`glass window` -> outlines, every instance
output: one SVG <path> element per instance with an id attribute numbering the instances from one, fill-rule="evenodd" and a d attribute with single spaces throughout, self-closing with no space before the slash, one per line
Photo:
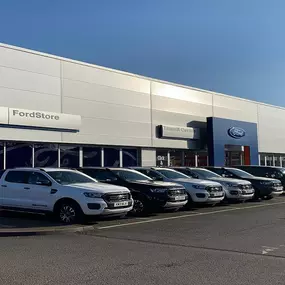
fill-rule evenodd
<path id="1" fill-rule="evenodd" d="M 90 166 L 90 167 L 101 166 L 101 148 L 99 147 L 83 147 L 83 166 L 87 167 Z"/>
<path id="2" fill-rule="evenodd" d="M 0 168 L 1 170 L 4 169 L 4 143 L 1 143 L 0 141 Z"/>
<path id="3" fill-rule="evenodd" d="M 6 168 L 25 167 L 31 167 L 32 165 L 32 152 L 33 146 L 29 144 L 23 143 L 17 143 L 7 142 L 6 145 Z"/>
<path id="4" fill-rule="evenodd" d="M 273 166 L 273 156 L 271 155 L 266 155 L 267 166 Z"/>
<path id="5" fill-rule="evenodd" d="M 117 170 L 112 170 L 113 173 L 118 176 L 124 180 L 135 181 L 139 180 L 143 181 L 147 181 L 151 180 L 150 177 L 147 176 L 137 171 L 133 170 L 123 170 L 119 169 Z"/>
<path id="6" fill-rule="evenodd" d="M 63 167 L 70 168 L 75 168 L 79 167 L 79 147 L 63 145 L 60 145 L 60 167 L 65 168 Z"/>
<path id="7" fill-rule="evenodd" d="M 195 152 L 189 151 L 185 151 L 184 154 L 184 165 L 186 166 L 193 167 L 197 166 L 195 164 Z"/>
<path id="8" fill-rule="evenodd" d="M 198 153 L 198 167 L 208 166 L 208 157 L 207 153 Z"/>
<path id="9" fill-rule="evenodd" d="M 103 169 L 82 169 L 81 171 L 87 175 L 99 181 L 116 181 L 117 179 L 116 175 L 114 175 L 111 171 Z"/>
<path id="10" fill-rule="evenodd" d="M 48 171 L 47 173 L 57 182 L 60 184 L 65 185 L 71 184 L 86 183 L 92 183 L 97 182 L 87 176 L 80 173 L 81 172 L 65 171 Z"/>
<path id="11" fill-rule="evenodd" d="M 192 170 L 192 171 L 194 175 L 195 174 L 200 177 L 199 178 L 203 179 L 203 178 L 207 179 L 216 178 L 222 177 L 221 176 L 211 171 L 204 169 L 196 169 Z"/>
<path id="12" fill-rule="evenodd" d="M 285 167 L 285 157 L 282 156 L 282 167 Z"/>
<path id="13" fill-rule="evenodd" d="M 174 170 L 168 169 L 157 169 L 157 171 L 166 177 L 170 179 L 179 179 L 181 178 L 186 179 L 184 178 L 188 179 L 190 178 L 186 175 L 182 173 L 178 172 Z"/>
<path id="14" fill-rule="evenodd" d="M 251 178 L 254 176 L 249 173 L 239 169 L 231 168 L 230 169 L 226 169 L 226 172 L 230 173 L 228 174 L 233 174 L 239 177 L 246 178 Z"/>
<path id="15" fill-rule="evenodd" d="M 138 171 L 142 173 L 155 180 L 159 180 L 164 177 L 159 173 L 159 172 L 151 170 L 152 169 L 139 169 Z"/>
<path id="16" fill-rule="evenodd" d="M 47 185 L 51 184 L 51 182 L 47 177 L 42 174 L 38 172 L 30 172 L 30 174 L 28 178 L 28 184 L 39 185 Z"/>
<path id="17" fill-rule="evenodd" d="M 122 149 L 123 155 L 123 167 L 130 167 L 139 166 L 138 155 L 138 149 L 124 148 L 126 149 Z"/>
<path id="18" fill-rule="evenodd" d="M 166 166 L 167 168 L 168 164 L 168 151 L 166 150 L 157 150 L 156 153 L 156 165 L 159 166 Z"/>
<path id="19" fill-rule="evenodd" d="M 27 177 L 29 174 L 29 172 L 27 171 L 9 171 L 5 178 L 5 181 L 15 183 L 26 183 L 27 181 Z"/>
<path id="20" fill-rule="evenodd" d="M 179 150 L 173 150 L 171 151 L 170 152 L 170 166 L 174 166 L 172 167 L 178 166 L 182 166 L 183 151 Z"/>
<path id="21" fill-rule="evenodd" d="M 119 149 L 111 148 L 104 148 L 104 166 L 107 167 L 118 167 L 120 166 Z"/>
<path id="22" fill-rule="evenodd" d="M 260 165 L 265 166 L 265 154 L 260 154 Z"/>
<path id="23" fill-rule="evenodd" d="M 35 167 L 58 167 L 58 145 L 56 144 L 37 144 L 35 145 L 34 146 L 34 163 Z"/>
<path id="24" fill-rule="evenodd" d="M 278 167 L 281 166 L 280 163 L 280 155 L 274 155 L 274 165 Z"/>

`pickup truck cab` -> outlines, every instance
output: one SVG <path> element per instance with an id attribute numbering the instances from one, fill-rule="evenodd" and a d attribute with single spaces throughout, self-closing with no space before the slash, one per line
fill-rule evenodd
<path id="1" fill-rule="evenodd" d="M 178 183 L 184 186 L 188 194 L 189 201 L 188 207 L 191 207 L 192 202 L 199 203 L 210 204 L 214 205 L 222 201 L 224 198 L 225 193 L 224 192 L 221 184 L 213 181 L 202 180 L 190 178 L 190 177 L 186 175 L 176 171 L 172 169 L 156 167 L 148 168 L 141 167 L 137 168 L 133 168 L 148 176 L 155 180 L 160 181 L 173 182 Z"/>
<path id="2" fill-rule="evenodd" d="M 71 223 L 80 222 L 84 215 L 92 216 L 95 215 L 114 215 L 119 216 L 124 215 L 132 209 L 133 205 L 133 201 L 130 192 L 127 188 L 103 184 L 98 182 L 90 177 L 75 170 L 69 170 L 54 168 L 46 168 L 42 169 L 30 168 L 17 168 L 3 171 L 0 181 L 0 205 L 2 209 L 21 211 L 48 213 L 52 213 L 56 216 L 58 220 L 64 223 Z"/>
<path id="3" fill-rule="evenodd" d="M 176 210 L 183 207 L 187 203 L 188 197 L 184 187 L 178 184 L 162 182 L 157 182 L 139 172 L 130 169 L 116 168 L 100 168 L 84 167 L 79 169 L 79 170 L 101 182 L 127 187 L 131 191 L 134 201 L 134 206 L 131 213 L 138 215 L 148 212 L 153 212 L 163 208 L 166 209 L 172 209 Z"/>
<path id="4" fill-rule="evenodd" d="M 171 168 L 185 174 L 186 175 L 193 178 L 214 181 L 221 183 L 225 192 L 226 199 L 229 201 L 244 201 L 252 199 L 254 195 L 254 190 L 251 183 L 248 181 L 239 179 L 231 178 L 226 178 L 219 175 L 209 170 L 201 168 L 179 167 Z"/>
<path id="5" fill-rule="evenodd" d="M 255 198 L 258 199 L 263 198 L 261 199 L 266 199 L 268 200 L 280 195 L 283 193 L 283 187 L 280 181 L 276 179 L 260 177 L 253 176 L 253 175 L 245 171 L 236 168 L 226 167 L 206 167 L 206 169 L 208 169 L 224 177 L 230 178 L 234 178 L 244 180 L 246 180 L 252 183 L 253 187 L 255 190 Z"/>

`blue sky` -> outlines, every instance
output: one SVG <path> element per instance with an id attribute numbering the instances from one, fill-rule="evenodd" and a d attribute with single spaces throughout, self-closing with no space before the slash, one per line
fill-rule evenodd
<path id="1" fill-rule="evenodd" d="M 280 0 L 114 0 L 0 0 L 0 42 L 15 45 L 131 72 L 183 84 L 277 105 L 285 106 L 285 39 L 284 35 L 285 19 L 285 1 Z"/>

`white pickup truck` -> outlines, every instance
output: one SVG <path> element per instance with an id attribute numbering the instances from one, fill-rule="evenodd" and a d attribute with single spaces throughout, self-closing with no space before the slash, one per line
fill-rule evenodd
<path id="1" fill-rule="evenodd" d="M 16 168 L 14 169 L 5 170 L 0 173 L 1 177 L 0 182 L 0 206 L 2 209 L 31 212 L 53 213 L 57 219 L 64 223 L 71 223 L 80 222 L 85 215 L 112 215 L 123 216 L 133 208 L 133 200 L 129 190 L 124 187 L 105 184 L 97 182 L 96 180 L 82 173 L 75 170 L 69 170 L 54 168 L 36 169 L 38 168 Z"/>

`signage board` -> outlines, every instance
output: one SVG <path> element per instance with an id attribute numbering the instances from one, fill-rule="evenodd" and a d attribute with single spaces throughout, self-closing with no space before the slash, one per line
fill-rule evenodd
<path id="1" fill-rule="evenodd" d="M 160 125 L 160 136 L 163 137 L 168 138 L 187 139 L 196 140 L 200 139 L 200 129 L 196 128 L 185 127 L 175 126 L 164 125 Z"/>

